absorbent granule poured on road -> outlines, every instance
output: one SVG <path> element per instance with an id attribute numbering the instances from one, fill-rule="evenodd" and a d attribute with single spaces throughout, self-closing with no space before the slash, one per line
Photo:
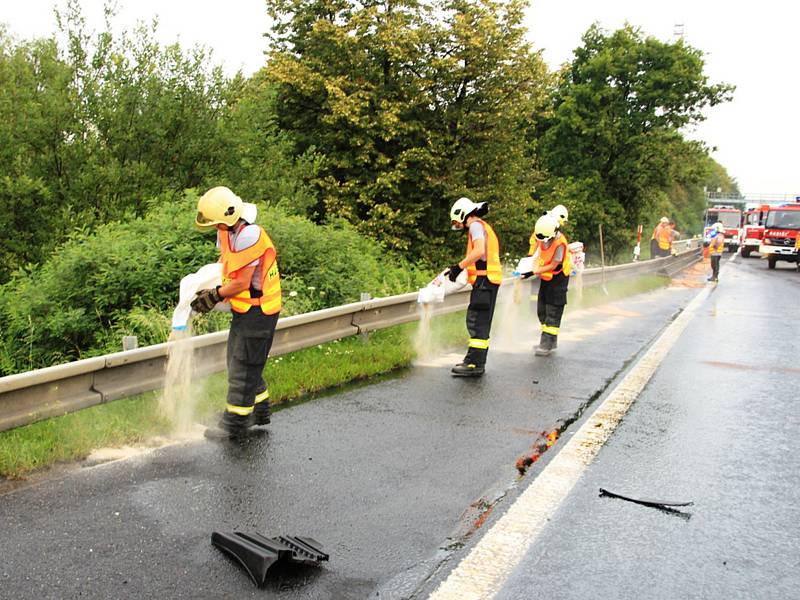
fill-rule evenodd
<path id="1" fill-rule="evenodd" d="M 416 356 L 416 362 L 428 359 L 432 354 L 434 349 L 432 327 L 431 321 L 433 312 L 432 304 L 426 303 L 418 303 L 419 322 L 414 339 L 414 348 Z"/>
<path id="2" fill-rule="evenodd" d="M 706 286 L 706 278 L 710 273 L 710 265 L 707 259 L 696 263 L 687 268 L 682 270 L 671 279 L 670 287 L 687 288 L 700 288 Z"/>
<path id="3" fill-rule="evenodd" d="M 192 429 L 197 395 L 192 393 L 193 349 L 191 327 L 181 330 L 173 330 L 168 343 L 168 358 L 166 366 L 165 385 L 159 403 L 159 407 L 162 413 L 173 425 L 174 432 L 179 435 L 186 434 Z"/>
<path id="4" fill-rule="evenodd" d="M 509 353 L 529 353 L 534 345 L 538 340 L 538 332 L 534 326 L 539 324 L 530 306 L 530 282 L 517 279 L 511 285 L 506 285 L 499 289 L 492 325 L 490 344 L 491 350 Z"/>

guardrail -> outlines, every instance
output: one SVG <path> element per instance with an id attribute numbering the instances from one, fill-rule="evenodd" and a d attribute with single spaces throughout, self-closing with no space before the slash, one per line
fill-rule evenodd
<path id="1" fill-rule="evenodd" d="M 162 387 L 170 343 L 149 346 L 81 360 L 0 378 L 0 431 L 6 430 Z M 276 356 L 341 338 L 372 331 L 419 319 L 417 292 L 364 301 L 279 319 L 270 356 Z M 699 253 L 696 239 L 680 243 L 681 251 L 671 257 L 625 264 L 613 267 L 588 269 L 581 274 L 582 286 L 589 286 L 648 273 L 671 274 L 697 260 Z M 201 376 L 224 370 L 228 330 L 194 337 L 191 341 L 195 349 L 194 362 L 195 376 Z M 469 299 L 469 288 L 446 297 L 444 302 L 431 305 L 433 314 L 438 315 L 466 309 Z"/>

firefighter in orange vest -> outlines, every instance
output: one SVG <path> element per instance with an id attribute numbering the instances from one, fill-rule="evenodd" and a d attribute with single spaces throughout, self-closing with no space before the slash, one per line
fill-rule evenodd
<path id="1" fill-rule="evenodd" d="M 673 238 L 672 228 L 668 217 L 662 217 L 654 229 L 651 239 L 651 258 L 670 256 Z"/>
<path id="2" fill-rule="evenodd" d="M 453 230 L 465 230 L 468 234 L 466 256 L 458 263 L 448 268 L 447 273 L 450 280 L 454 281 L 463 270 L 467 269 L 468 281 L 472 287 L 466 318 L 466 324 L 470 338 L 467 352 L 462 362 L 454 366 L 451 371 L 454 376 L 480 377 L 484 374 L 489 345 L 490 330 L 499 287 L 502 280 L 502 273 L 500 260 L 499 241 L 492 227 L 480 218 L 489 210 L 485 202 L 475 203 L 467 198 L 459 198 L 452 207 L 450 213 Z"/>
<path id="3" fill-rule="evenodd" d="M 708 281 L 717 282 L 719 277 L 719 270 L 721 258 L 725 248 L 724 229 L 724 225 L 720 222 L 715 223 L 711 232 L 713 235 L 710 240 L 708 248 L 712 270 L 712 274 L 708 277 Z"/>
<path id="4" fill-rule="evenodd" d="M 270 421 L 269 391 L 263 377 L 263 371 L 271 346 L 281 307 L 280 277 L 275 246 L 263 228 L 255 223 L 255 206 L 244 202 L 227 187 L 215 187 L 206 192 L 198 201 L 196 226 L 202 230 L 216 229 L 223 275 L 222 285 L 199 291 L 190 306 L 198 313 L 208 312 L 221 302 L 230 303 L 232 318 L 227 345 L 228 386 L 227 403 L 218 427 L 206 430 L 207 438 L 238 438 L 252 425 L 267 425 Z"/>
<path id="5" fill-rule="evenodd" d="M 567 218 L 560 219 L 552 213 L 546 213 L 537 220 L 530 242 L 529 256 L 536 256 L 533 272 L 523 275 L 524 279 L 536 274 L 540 277 L 540 283 L 537 304 L 537 313 L 541 326 L 541 340 L 535 351 L 536 356 L 547 356 L 557 348 L 557 339 L 564 310 L 567 300 L 567 293 L 570 273 L 572 268 L 568 242 L 564 234 L 560 232 L 560 226 Z"/>

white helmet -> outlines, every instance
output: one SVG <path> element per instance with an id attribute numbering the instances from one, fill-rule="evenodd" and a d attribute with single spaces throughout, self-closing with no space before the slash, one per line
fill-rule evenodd
<path id="1" fill-rule="evenodd" d="M 563 226 L 568 220 L 568 213 L 567 208 L 563 205 L 556 205 L 550 212 L 551 215 L 555 217 L 558 221 L 560 226 Z"/>
<path id="2" fill-rule="evenodd" d="M 450 217 L 452 221 L 463 224 L 468 216 L 474 213 L 481 215 L 486 214 L 488 208 L 485 202 L 477 203 L 472 202 L 469 198 L 463 197 L 457 200 L 453 205 L 450 211 Z"/>
<path id="3" fill-rule="evenodd" d="M 546 241 L 554 237 L 559 226 L 557 219 L 549 213 L 544 213 L 536 222 L 534 230 L 534 235 L 537 240 L 542 241 Z"/>
<path id="4" fill-rule="evenodd" d="M 664 224 L 668 224 L 669 223 L 669 219 L 665 216 L 664 216 L 660 218 L 660 223 Z"/>
<path id="5" fill-rule="evenodd" d="M 714 228 L 715 228 L 717 232 L 722 233 L 725 231 L 723 223 L 719 222 L 718 222 L 714 224 Z"/>

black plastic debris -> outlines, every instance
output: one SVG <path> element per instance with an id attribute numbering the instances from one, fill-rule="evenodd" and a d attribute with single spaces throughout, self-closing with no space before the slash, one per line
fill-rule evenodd
<path id="1" fill-rule="evenodd" d="M 257 533 L 246 533 L 237 531 L 232 533 L 222 532 L 212 532 L 212 545 L 229 554 L 242 565 L 258 587 L 262 587 L 266 581 L 267 573 L 272 566 L 279 562 L 312 565 L 329 560 L 329 555 L 323 551 L 320 543 L 310 537 L 288 536 L 281 536 L 269 538 Z"/>
<path id="2" fill-rule="evenodd" d="M 638 499 L 626 496 L 600 488 L 599 490 L 601 496 L 608 496 L 647 506 L 658 508 L 667 507 L 684 507 L 693 505 L 693 502 L 686 502 L 664 501 L 645 499 Z"/>

